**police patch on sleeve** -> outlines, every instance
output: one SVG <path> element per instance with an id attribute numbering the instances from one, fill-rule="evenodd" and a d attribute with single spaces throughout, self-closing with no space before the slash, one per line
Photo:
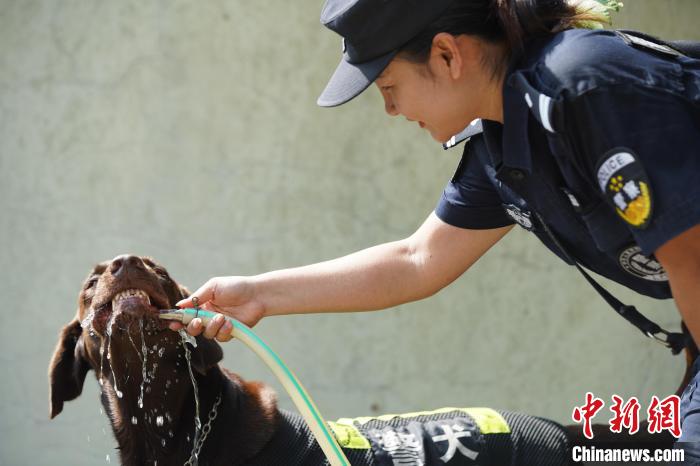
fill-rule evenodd
<path id="1" fill-rule="evenodd" d="M 601 190 L 623 220 L 631 226 L 642 229 L 647 227 L 651 219 L 653 203 L 650 183 L 642 165 L 635 154 L 628 148 L 617 148 L 607 153 L 597 167 L 597 179 Z"/>
<path id="2" fill-rule="evenodd" d="M 620 252 L 618 259 L 620 266 L 627 272 L 639 278 L 655 282 L 664 281 L 668 281 L 668 275 L 660 263 L 652 257 L 648 257 L 642 254 L 640 246 L 635 245 L 631 245 Z"/>
<path id="3" fill-rule="evenodd" d="M 531 212 L 525 210 L 513 204 L 504 204 L 503 206 L 507 215 L 517 223 L 523 228 L 529 231 L 533 231 L 534 227 Z"/>

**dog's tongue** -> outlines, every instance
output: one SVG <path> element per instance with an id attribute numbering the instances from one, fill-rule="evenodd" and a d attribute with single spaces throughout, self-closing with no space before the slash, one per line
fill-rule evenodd
<path id="1" fill-rule="evenodd" d="M 156 313 L 157 311 L 151 304 L 150 298 L 144 291 L 135 289 L 129 289 L 119 293 L 113 298 L 112 303 L 113 311 L 126 313 L 140 318 L 150 312 Z"/>
<path id="2" fill-rule="evenodd" d="M 116 312 L 129 314 L 140 317 L 150 312 L 157 312 L 154 306 L 153 306 L 141 297 L 136 296 L 124 298 L 114 303 L 113 304 L 113 311 Z"/>

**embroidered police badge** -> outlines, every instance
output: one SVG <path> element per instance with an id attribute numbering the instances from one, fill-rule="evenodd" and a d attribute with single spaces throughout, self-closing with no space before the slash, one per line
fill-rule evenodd
<path id="1" fill-rule="evenodd" d="M 597 178 L 600 188 L 621 218 L 631 226 L 642 229 L 647 227 L 650 221 L 652 213 L 652 195 L 650 183 L 641 163 L 636 156 L 630 149 L 622 148 L 616 148 L 607 153 L 597 167 Z"/>
<path id="2" fill-rule="evenodd" d="M 668 281 L 667 273 L 659 262 L 653 258 L 643 255 L 640 247 L 636 245 L 632 245 L 622 250 L 618 256 L 618 260 L 622 269 L 634 276 L 647 280 L 657 282 L 664 281 Z"/>
<path id="3" fill-rule="evenodd" d="M 533 221 L 531 212 L 523 210 L 514 204 L 509 204 L 507 205 L 503 204 L 506 214 L 523 228 L 529 231 L 533 231 L 534 229 Z"/>

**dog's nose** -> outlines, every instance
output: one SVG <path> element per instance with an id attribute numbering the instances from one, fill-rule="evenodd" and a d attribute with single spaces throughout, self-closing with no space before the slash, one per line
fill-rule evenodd
<path id="1" fill-rule="evenodd" d="M 121 274 L 123 270 L 134 269 L 139 269 L 144 270 L 145 266 L 143 262 L 139 257 L 132 255 L 125 255 L 116 256 L 112 261 L 109 268 L 111 275 L 117 276 Z"/>

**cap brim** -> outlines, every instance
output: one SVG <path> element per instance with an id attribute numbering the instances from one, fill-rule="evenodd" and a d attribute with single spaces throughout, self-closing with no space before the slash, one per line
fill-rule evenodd
<path id="1" fill-rule="evenodd" d="M 370 61 L 358 64 L 353 64 L 342 59 L 328 83 L 326 87 L 317 100 L 317 104 L 322 107 L 332 107 L 341 105 L 349 101 L 361 93 L 380 75 L 397 53 L 399 51 L 393 51 L 387 54 Z"/>

